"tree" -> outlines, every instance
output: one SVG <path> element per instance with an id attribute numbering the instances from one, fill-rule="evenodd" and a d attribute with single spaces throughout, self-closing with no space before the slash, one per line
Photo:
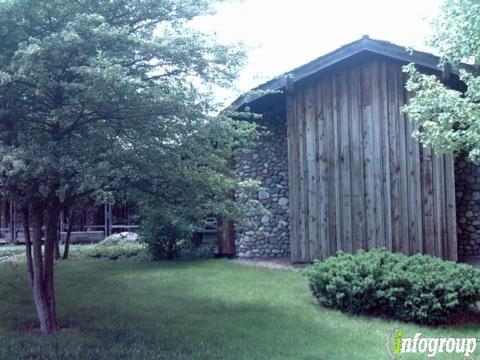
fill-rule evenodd
<path id="1" fill-rule="evenodd" d="M 59 214 L 77 201 L 89 197 L 110 199 L 115 192 L 131 188 L 144 189 L 161 188 L 165 194 L 174 186 L 177 174 L 182 173 L 190 157 L 197 157 L 190 164 L 208 169 L 203 175 L 233 185 L 237 184 L 221 170 L 229 161 L 221 156 L 207 158 L 202 163 L 198 152 L 177 153 L 189 141 L 201 141 L 207 124 L 226 132 L 222 135 L 231 140 L 254 133 L 251 127 L 232 120 L 222 123 L 208 117 L 215 109 L 209 91 L 214 86 L 228 86 L 235 77 L 244 59 L 242 48 L 219 44 L 209 37 L 190 28 L 188 21 L 212 10 L 212 0 L 202 0 L 11 0 L 0 3 L 0 169 L 0 185 L 4 196 L 20 205 L 25 218 L 25 231 L 32 241 L 27 243 L 27 256 L 34 300 L 42 332 L 52 332 L 59 328 L 56 316 L 54 289 L 54 248 L 57 235 Z M 214 143 L 210 140 L 203 150 L 215 153 Z M 152 172 L 151 167 L 162 163 L 162 171 Z M 46 243 L 42 249 L 43 234 Z"/>
<path id="2" fill-rule="evenodd" d="M 464 93 L 450 89 L 435 76 L 420 74 L 411 63 L 403 69 L 409 74 L 409 79 L 406 85 L 407 90 L 412 91 L 414 95 L 409 104 L 404 109 L 410 119 L 418 124 L 418 130 L 413 134 L 422 144 L 433 149 L 437 154 L 452 153 L 457 154 L 461 152 L 467 153 L 470 160 L 475 163 L 480 164 L 480 74 L 479 70 L 480 62 L 480 0 L 447 0 L 443 5 L 441 14 L 434 22 L 435 34 L 430 40 L 430 44 L 438 50 L 441 56 L 440 67 L 459 66 L 459 78 L 467 85 Z M 469 66 L 461 65 L 468 62 Z"/>
<path id="3" fill-rule="evenodd" d="M 189 245 L 194 232 L 199 230 L 204 219 L 209 216 L 220 216 L 226 219 L 240 219 L 245 215 L 252 212 L 261 213 L 263 209 L 258 201 L 246 198 L 236 198 L 232 196 L 235 191 L 250 190 L 258 190 L 258 183 L 252 180 L 241 182 L 235 180 L 232 161 L 237 158 L 240 152 L 248 151 L 255 143 L 258 133 L 256 127 L 253 123 L 235 121 L 223 114 L 212 119 L 204 126 L 194 133 L 190 133 L 180 141 L 174 152 L 157 152 L 147 151 L 144 156 L 149 159 L 147 163 L 152 165 L 142 171 L 143 176 L 141 190 L 138 197 L 143 216 L 142 237 L 148 245 L 154 259 L 170 259 L 180 254 L 179 243 Z"/>

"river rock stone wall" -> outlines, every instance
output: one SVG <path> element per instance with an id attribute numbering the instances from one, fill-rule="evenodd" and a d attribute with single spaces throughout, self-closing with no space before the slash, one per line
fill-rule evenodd
<path id="1" fill-rule="evenodd" d="M 235 224 L 235 233 L 236 253 L 238 257 L 248 258 L 261 257 L 290 257 L 290 239 L 288 197 L 288 178 L 286 130 L 285 115 L 277 113 L 265 114 L 259 123 L 268 129 L 269 134 L 262 137 L 256 150 L 243 156 L 237 160 L 235 167 L 236 175 L 240 180 L 253 179 L 261 182 L 262 188 L 259 192 L 252 193 L 246 192 L 241 194 L 237 193 L 235 197 L 247 197 L 260 201 L 270 214 L 253 215 L 244 220 L 241 224 Z M 465 156 L 459 156 L 455 161 L 456 211 L 457 215 L 458 251 L 459 258 L 466 258 L 474 256 L 480 256 L 480 166 L 474 164 L 467 160 Z"/>
<path id="2" fill-rule="evenodd" d="M 465 156 L 459 156 L 455 162 L 456 209 L 457 215 L 457 226 L 458 248 L 458 254 L 460 258 L 465 258 L 473 256 L 480 256 L 480 166 L 474 164 L 467 160 Z"/>
<path id="3" fill-rule="evenodd" d="M 288 197 L 287 141 L 286 136 L 286 118 L 284 113 L 270 113 L 263 116 L 258 122 L 268 130 L 269 134 L 262 136 L 256 150 L 243 156 L 237 160 L 235 168 L 237 177 L 242 180 L 253 179 L 261 182 L 262 189 L 254 193 L 237 193 L 235 197 L 248 197 L 259 201 L 269 213 L 260 215 L 253 215 L 246 219 L 240 224 L 235 224 L 235 235 L 236 253 L 238 257 L 250 258 L 259 257 L 290 257 L 290 243 Z"/>

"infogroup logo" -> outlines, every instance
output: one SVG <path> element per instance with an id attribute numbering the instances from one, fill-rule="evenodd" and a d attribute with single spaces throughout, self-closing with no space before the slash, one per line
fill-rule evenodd
<path id="1" fill-rule="evenodd" d="M 442 353 L 451 354 L 460 354 L 467 358 L 471 358 L 471 355 L 475 353 L 478 339 L 473 337 L 469 338 L 453 337 L 426 337 L 421 334 L 423 333 L 417 333 L 412 337 L 407 337 L 401 329 L 395 329 L 388 334 L 386 344 L 386 350 L 390 359 L 400 359 L 402 354 L 424 354 L 426 358 L 433 358 Z"/>

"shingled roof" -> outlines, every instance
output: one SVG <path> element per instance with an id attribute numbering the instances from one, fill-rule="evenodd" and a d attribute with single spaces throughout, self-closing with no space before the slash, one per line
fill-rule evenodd
<path id="1" fill-rule="evenodd" d="M 383 56 L 407 63 L 414 63 L 419 66 L 436 71 L 440 71 L 438 66 L 440 58 L 432 54 L 418 51 L 407 51 L 406 47 L 397 45 L 386 41 L 372 39 L 364 35 L 361 39 L 345 45 L 335 50 L 312 61 L 274 78 L 258 86 L 247 93 L 239 97 L 230 105 L 229 109 L 235 111 L 265 96 L 270 92 L 286 89 L 287 76 L 291 78 L 292 82 L 294 83 L 314 75 L 332 66 L 357 55 L 368 53 Z M 448 72 L 458 75 L 458 67 L 451 67 Z"/>

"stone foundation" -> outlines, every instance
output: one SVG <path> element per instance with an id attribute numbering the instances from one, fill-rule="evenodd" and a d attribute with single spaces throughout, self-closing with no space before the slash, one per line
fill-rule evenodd
<path id="1" fill-rule="evenodd" d="M 285 114 L 265 114 L 263 119 L 259 123 L 267 128 L 270 134 L 264 136 L 260 139 L 258 148 L 252 153 L 247 154 L 237 161 L 235 170 L 237 177 L 242 180 L 249 179 L 254 179 L 261 182 L 262 190 L 256 193 L 235 194 L 235 196 L 249 197 L 259 201 L 268 211 L 269 215 L 256 215 L 246 219 L 242 224 L 235 224 L 235 233 L 236 253 L 238 257 L 246 258 L 263 257 L 290 257 L 290 239 L 288 197 L 288 183 L 287 148 Z M 458 244 L 458 257 L 465 258 L 476 256 L 480 256 L 480 166 L 473 164 L 463 156 L 459 156 L 455 161 L 456 204 Z"/>
<path id="2" fill-rule="evenodd" d="M 456 211 L 457 215 L 458 256 L 462 258 L 474 256 L 480 256 L 480 166 L 470 163 L 463 155 L 455 160 Z"/>
<path id="3" fill-rule="evenodd" d="M 290 241 L 288 199 L 288 179 L 286 127 L 285 114 L 279 113 L 277 114 L 265 114 L 259 124 L 265 126 L 270 133 L 260 139 L 258 148 L 252 153 L 246 154 L 236 162 L 236 175 L 240 180 L 253 179 L 261 182 L 262 190 L 256 193 L 235 194 L 238 198 L 246 196 L 258 200 L 268 210 L 269 214 L 253 216 L 247 219 L 241 224 L 236 224 L 235 230 L 236 256 L 247 258 L 260 257 L 290 257 Z"/>

